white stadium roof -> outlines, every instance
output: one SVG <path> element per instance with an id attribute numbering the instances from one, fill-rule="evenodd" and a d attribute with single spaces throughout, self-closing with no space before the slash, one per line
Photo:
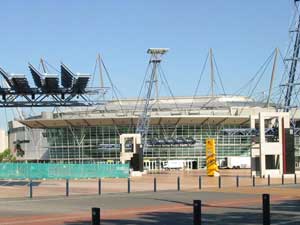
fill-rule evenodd
<path id="1" fill-rule="evenodd" d="M 277 109 L 273 106 L 266 108 L 264 103 L 260 102 L 256 102 L 252 99 L 244 96 L 198 96 L 194 97 L 177 97 L 173 98 L 167 97 L 161 97 L 158 99 L 152 99 L 150 103 L 152 107 L 150 123 L 155 125 L 164 124 L 217 124 L 244 124 L 249 123 L 251 115 L 256 115 L 260 112 L 272 111 L 273 112 Z M 124 99 L 120 100 L 108 101 L 107 104 L 96 107 L 75 107 L 63 108 L 60 113 L 55 113 L 45 112 L 38 116 L 18 121 L 27 126 L 33 128 L 67 127 L 70 126 L 86 126 L 109 125 L 125 125 L 136 124 L 139 116 L 143 108 L 143 101 L 135 99 Z"/>

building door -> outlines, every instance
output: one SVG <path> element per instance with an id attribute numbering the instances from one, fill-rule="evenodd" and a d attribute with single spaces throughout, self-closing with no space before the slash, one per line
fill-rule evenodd
<path id="1" fill-rule="evenodd" d="M 198 165 L 197 161 L 193 161 L 192 164 L 192 169 L 198 169 Z"/>

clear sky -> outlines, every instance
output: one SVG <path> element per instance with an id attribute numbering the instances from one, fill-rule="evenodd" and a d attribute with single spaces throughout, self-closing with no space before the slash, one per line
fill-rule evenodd
<path id="1" fill-rule="evenodd" d="M 170 48 L 169 52 L 164 58 L 163 68 L 172 89 L 175 95 L 193 95 L 200 72 L 209 48 L 213 48 L 215 57 L 227 92 L 231 93 L 238 89 L 246 80 L 253 76 L 260 66 L 277 46 L 284 52 L 288 43 L 288 29 L 292 12 L 292 0 L 253 0 L 249 1 L 235 0 L 226 1 L 222 0 L 192 0 L 188 1 L 176 0 L 150 0 L 70 1 L 65 0 L 39 1 L 24 0 L 1 1 L 0 23 L 1 32 L 0 41 L 0 65 L 9 72 L 30 74 L 27 68 L 28 61 L 38 66 L 40 56 L 59 69 L 59 62 L 63 61 L 76 72 L 93 72 L 96 55 L 100 52 L 115 84 L 125 97 L 136 96 L 144 76 L 148 58 L 146 51 L 148 47 L 163 47 Z M 207 84 L 205 80 L 200 89 L 199 94 L 207 94 Z M 5 119 L 5 110 L 0 108 L 0 116 Z M 6 119 L 0 121 L 0 127 L 5 127 Z M 12 111 L 6 110 L 6 115 L 11 119 Z"/>

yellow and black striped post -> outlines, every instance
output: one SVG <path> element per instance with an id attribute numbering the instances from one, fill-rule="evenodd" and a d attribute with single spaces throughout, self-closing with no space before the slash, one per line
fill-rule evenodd
<path id="1" fill-rule="evenodd" d="M 216 152 L 215 143 L 215 139 L 211 138 L 207 138 L 209 139 L 206 139 L 206 159 L 207 175 L 210 176 L 214 176 L 217 171 L 218 173 L 218 167 L 216 161 Z"/>

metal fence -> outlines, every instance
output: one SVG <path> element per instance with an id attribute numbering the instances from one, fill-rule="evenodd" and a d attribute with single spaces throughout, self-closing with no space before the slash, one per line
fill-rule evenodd
<path id="1" fill-rule="evenodd" d="M 127 178 L 129 175 L 129 164 L 61 164 L 47 163 L 43 164 L 39 163 L 0 163 L 0 179 L 73 179 L 96 178 Z"/>

